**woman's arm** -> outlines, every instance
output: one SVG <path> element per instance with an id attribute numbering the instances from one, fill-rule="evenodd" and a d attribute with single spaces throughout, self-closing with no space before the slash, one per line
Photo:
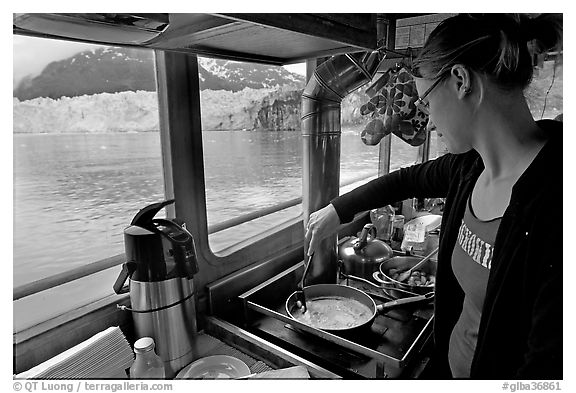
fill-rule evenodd
<path id="1" fill-rule="evenodd" d="M 356 213 L 366 210 L 379 207 L 411 197 L 445 197 L 451 180 L 454 176 L 463 159 L 467 155 L 455 155 L 447 154 L 435 160 L 396 171 L 378 178 L 345 194 L 334 199 L 325 207 L 311 214 L 308 223 L 305 236 L 305 240 L 308 245 L 308 255 L 313 254 L 321 240 L 339 231 L 341 224 L 351 221 Z"/>
<path id="2" fill-rule="evenodd" d="M 464 155 L 457 155 L 447 154 L 434 160 L 401 169 L 373 180 L 331 201 L 342 223 L 350 222 L 356 213 L 380 207 L 409 198 L 428 198 L 445 197 L 451 180 L 460 161 Z"/>

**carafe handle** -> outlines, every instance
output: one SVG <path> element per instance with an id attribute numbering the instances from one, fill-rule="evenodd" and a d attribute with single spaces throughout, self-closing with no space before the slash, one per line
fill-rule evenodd
<path id="1" fill-rule="evenodd" d="M 122 269 L 116 281 L 113 286 L 113 288 L 116 294 L 123 294 L 128 292 L 128 287 L 123 287 L 126 281 L 133 273 L 136 269 L 136 262 L 132 261 L 129 261 L 122 264 Z"/>

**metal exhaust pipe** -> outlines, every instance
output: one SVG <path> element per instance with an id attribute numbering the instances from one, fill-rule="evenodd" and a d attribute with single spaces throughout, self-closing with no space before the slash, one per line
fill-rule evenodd
<path id="1" fill-rule="evenodd" d="M 301 126 L 303 137 L 303 195 L 304 229 L 307 224 L 311 213 L 325 206 L 339 194 L 340 168 L 341 102 L 349 94 L 370 81 L 377 69 L 381 59 L 379 51 L 373 51 L 334 56 L 316 68 L 302 95 Z M 337 239 L 335 234 L 323 240 L 313 256 L 311 268 L 307 276 L 307 284 L 337 283 Z"/>

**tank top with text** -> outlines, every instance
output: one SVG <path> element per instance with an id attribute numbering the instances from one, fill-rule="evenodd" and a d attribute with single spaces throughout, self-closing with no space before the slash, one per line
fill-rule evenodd
<path id="1" fill-rule="evenodd" d="M 501 218 L 484 221 L 477 219 L 472 210 L 470 198 L 459 230 L 457 241 L 452 256 L 452 267 L 454 274 L 465 294 L 462 312 L 451 334 L 449 345 L 449 362 L 453 377 L 458 378 L 466 378 L 470 376 L 470 368 L 476 345 L 480 320 L 494 249 L 494 242 Z"/>

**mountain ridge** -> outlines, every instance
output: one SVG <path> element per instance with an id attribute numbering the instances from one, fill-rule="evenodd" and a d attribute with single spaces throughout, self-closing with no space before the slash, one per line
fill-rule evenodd
<path id="1" fill-rule="evenodd" d="M 114 93 L 126 91 L 156 91 L 153 51 L 130 48 L 103 47 L 84 51 L 65 59 L 49 63 L 38 76 L 25 76 L 13 90 L 13 96 L 23 101 L 41 97 L 56 99 L 64 96 L 71 97 L 104 93 Z M 305 77 L 291 72 L 282 67 L 198 57 L 198 65 L 201 90 L 223 90 L 238 92 L 248 87 L 254 89 L 290 86 L 296 90 L 304 87 Z"/>

